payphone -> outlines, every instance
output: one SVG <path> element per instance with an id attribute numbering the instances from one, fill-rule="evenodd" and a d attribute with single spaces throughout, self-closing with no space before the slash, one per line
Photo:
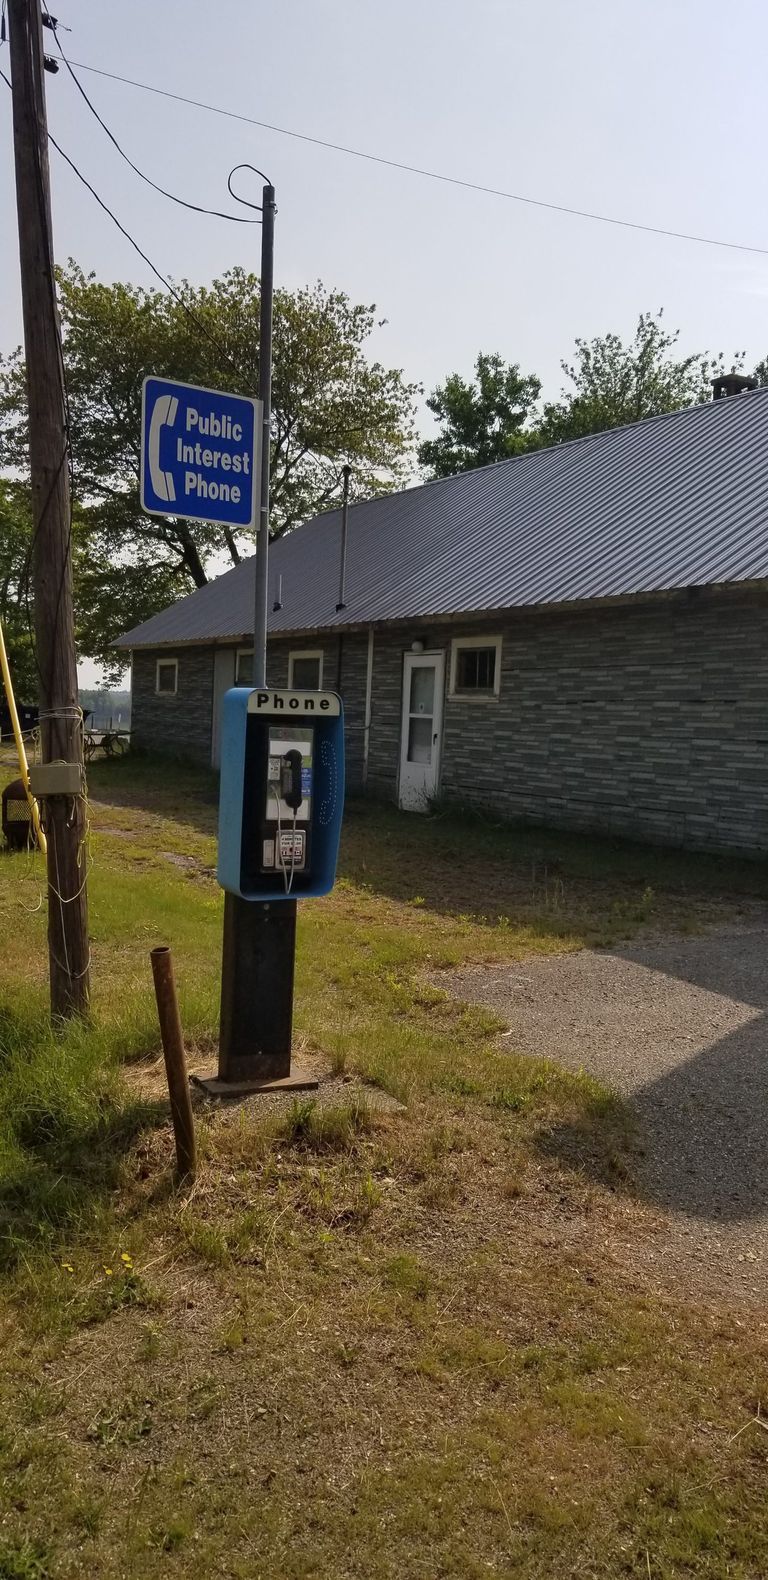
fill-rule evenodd
<path id="1" fill-rule="evenodd" d="M 234 688 L 223 698 L 218 863 L 218 880 L 225 889 L 241 898 L 264 901 L 317 896 L 329 892 L 334 883 L 344 798 L 343 710 L 341 700 L 334 692 Z"/>

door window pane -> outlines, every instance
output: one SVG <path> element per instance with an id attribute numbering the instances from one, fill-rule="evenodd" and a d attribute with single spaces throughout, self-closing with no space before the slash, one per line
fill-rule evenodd
<path id="1" fill-rule="evenodd" d="M 414 763 L 430 764 L 432 754 L 432 718 L 428 716 L 410 717 L 409 724 L 408 748 L 407 761 Z"/>
<path id="2" fill-rule="evenodd" d="M 294 689 L 303 690 L 315 690 L 320 689 L 320 670 L 321 660 L 319 656 L 307 657 L 301 657 L 295 656 L 292 663 L 292 685 Z"/>
<path id="3" fill-rule="evenodd" d="M 413 714 L 424 714 L 432 716 L 434 705 L 435 675 L 435 665 L 413 667 L 411 674 L 410 706 L 409 712 Z"/>

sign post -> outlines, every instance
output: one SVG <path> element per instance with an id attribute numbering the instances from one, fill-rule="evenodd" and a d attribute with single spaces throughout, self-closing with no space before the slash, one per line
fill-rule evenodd
<path id="1" fill-rule="evenodd" d="M 256 530 L 253 686 L 265 694 L 269 528 L 271 398 L 275 189 L 266 183 L 262 195 L 261 285 L 258 401 L 155 377 L 145 379 L 143 391 L 141 465 L 141 506 L 147 513 L 180 516 L 243 531 Z M 291 1051 L 296 922 L 296 901 L 289 887 L 279 899 L 245 898 L 241 889 L 228 887 L 225 896 L 218 1076 L 200 1082 L 211 1092 L 221 1096 L 274 1087 L 317 1085 L 315 1079 L 291 1070 Z M 273 745 L 273 761 L 284 775 L 301 755 L 291 739 Z M 274 861 L 284 849 L 305 848 L 294 831 L 292 846 L 279 820 Z M 299 780 L 291 800 L 294 830 L 306 790 Z M 278 809 L 287 806 L 281 793 L 275 803 Z M 343 741 L 340 773 L 343 786 Z M 291 854 L 291 878 L 296 863 Z"/>

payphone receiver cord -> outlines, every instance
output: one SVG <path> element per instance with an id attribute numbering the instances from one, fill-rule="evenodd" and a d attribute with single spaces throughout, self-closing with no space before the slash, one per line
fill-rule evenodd
<path id="1" fill-rule="evenodd" d="M 289 893 L 289 888 L 288 875 L 282 845 L 282 830 L 279 790 L 276 798 L 277 814 L 277 839 L 276 843 L 277 855 L 277 861 L 282 871 L 285 892 Z"/>
<path id="2" fill-rule="evenodd" d="M 297 808 L 293 808 L 292 844 L 291 867 L 290 879 L 287 890 L 290 893 L 292 889 L 294 879 L 296 856 L 296 834 Z"/>
<path id="3" fill-rule="evenodd" d="M 279 857 L 279 864 L 282 869 L 284 885 L 286 895 L 291 893 L 294 879 L 296 852 L 296 831 L 297 809 L 293 809 L 292 851 L 290 875 L 289 875 L 282 849 L 282 829 L 280 805 L 280 798 L 279 793 L 276 799 L 277 805 L 277 846 Z"/>

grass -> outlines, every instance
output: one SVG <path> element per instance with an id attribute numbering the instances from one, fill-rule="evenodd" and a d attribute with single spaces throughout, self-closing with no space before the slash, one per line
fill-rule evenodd
<path id="1" fill-rule="evenodd" d="M 92 765 L 93 860 L 90 888 L 95 1021 L 53 1040 L 45 1021 L 45 935 L 37 866 L 21 856 L 0 860 L 4 945 L 0 974 L 0 1313 L 4 1359 L 0 1384 L 0 1580 L 278 1575 L 284 1580 L 539 1576 L 758 1576 L 768 1572 L 764 1398 L 766 1329 L 761 1312 L 711 1310 L 691 1291 L 657 1292 L 638 1275 L 631 1248 L 649 1233 L 645 1209 L 632 1198 L 627 1116 L 609 1092 L 549 1065 L 500 1050 L 493 1018 L 440 992 L 443 967 L 613 941 L 655 926 L 698 927 L 765 898 L 765 869 L 592 840 L 355 808 L 347 819 L 341 881 L 330 898 L 301 907 L 296 1022 L 302 1054 L 354 1079 L 323 1100 L 198 1112 L 202 1172 L 192 1191 L 173 1190 L 169 1124 L 153 1062 L 159 1050 L 147 952 L 158 941 L 172 944 L 191 1059 L 213 1059 L 222 902 L 211 875 L 215 810 L 210 777 L 132 762 Z M 576 1139 L 572 1167 L 553 1157 L 546 1139 L 565 1124 Z M 376 1088 L 406 1103 L 402 1110 L 376 1106 Z"/>

